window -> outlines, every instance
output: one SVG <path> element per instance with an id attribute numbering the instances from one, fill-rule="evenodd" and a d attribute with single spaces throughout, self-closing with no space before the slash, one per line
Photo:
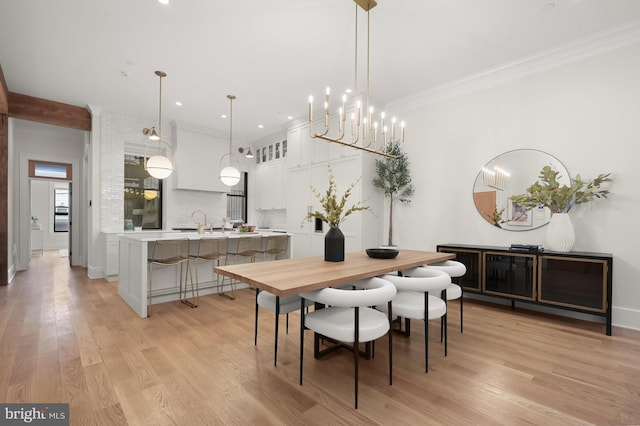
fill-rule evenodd
<path id="1" fill-rule="evenodd" d="M 231 190 L 227 195 L 227 216 L 235 223 L 241 222 L 242 224 L 247 222 L 247 173 L 241 173 L 241 179 L 238 184 L 232 187 Z"/>
<path id="2" fill-rule="evenodd" d="M 29 177 L 32 178 L 56 179 L 69 181 L 72 180 L 72 165 L 70 164 L 41 161 L 29 160 Z"/>
<path id="3" fill-rule="evenodd" d="M 141 156 L 129 155 L 125 155 L 124 209 L 125 230 L 134 228 L 151 229 L 162 229 L 162 181 L 152 177 L 148 174 L 144 167 L 145 158 Z"/>
<path id="4" fill-rule="evenodd" d="M 69 232 L 69 193 L 68 184 L 64 184 L 67 188 L 60 188 L 58 187 L 54 188 L 54 232 Z"/>

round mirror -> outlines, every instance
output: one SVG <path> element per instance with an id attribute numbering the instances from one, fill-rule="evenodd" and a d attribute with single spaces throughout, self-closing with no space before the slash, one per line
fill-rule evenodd
<path id="1" fill-rule="evenodd" d="M 515 231 L 525 231 L 538 228 L 548 223 L 551 215 L 549 209 L 545 207 L 539 207 L 527 211 L 508 198 L 513 195 L 524 194 L 529 186 L 539 180 L 540 171 L 547 164 L 559 172 L 558 180 L 561 185 L 565 184 L 570 186 L 570 176 L 563 164 L 556 158 L 549 154 L 538 150 L 526 149 L 518 149 L 501 154 L 490 161 L 480 170 L 474 184 L 473 192 L 475 205 L 479 213 L 486 221 L 495 226 L 503 229 Z"/>

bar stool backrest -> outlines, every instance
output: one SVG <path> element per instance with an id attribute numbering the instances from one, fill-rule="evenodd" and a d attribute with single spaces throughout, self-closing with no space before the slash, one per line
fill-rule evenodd
<path id="1" fill-rule="evenodd" d="M 188 260 L 189 256 L 189 240 L 185 238 L 186 239 L 156 240 L 149 254 L 148 260 L 152 263 L 163 264 L 177 264 Z"/>
<path id="2" fill-rule="evenodd" d="M 263 253 L 267 255 L 271 255 L 276 256 L 285 252 L 286 251 L 289 237 L 286 235 L 274 235 L 270 236 L 263 237 Z"/>
<path id="3" fill-rule="evenodd" d="M 262 236 L 253 236 L 251 237 L 244 237 L 238 238 L 238 244 L 237 249 L 235 254 L 241 256 L 250 257 L 254 257 L 261 252 L 262 248 Z"/>
<path id="4" fill-rule="evenodd" d="M 227 255 L 228 245 L 228 237 L 221 238 L 200 238 L 197 249 L 197 253 L 191 255 L 200 259 L 212 260 L 216 260 Z"/>

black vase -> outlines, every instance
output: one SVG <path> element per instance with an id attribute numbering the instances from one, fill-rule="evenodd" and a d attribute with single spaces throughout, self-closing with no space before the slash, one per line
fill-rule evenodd
<path id="1" fill-rule="evenodd" d="M 338 227 L 331 227 L 325 236 L 325 261 L 339 262 L 344 261 L 345 244 L 345 240 L 344 235 Z"/>

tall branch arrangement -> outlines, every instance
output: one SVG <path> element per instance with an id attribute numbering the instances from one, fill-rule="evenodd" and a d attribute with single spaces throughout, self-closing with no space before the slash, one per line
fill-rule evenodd
<path id="1" fill-rule="evenodd" d="M 386 198 L 389 198 L 389 218 L 388 245 L 393 245 L 393 213 L 394 199 L 404 203 L 409 203 L 414 192 L 409 169 L 410 164 L 406 153 L 402 151 L 399 141 L 391 141 L 387 146 L 386 152 L 397 158 L 386 158 L 382 160 L 376 160 L 376 176 L 372 182 L 375 187 L 382 190 Z"/>

